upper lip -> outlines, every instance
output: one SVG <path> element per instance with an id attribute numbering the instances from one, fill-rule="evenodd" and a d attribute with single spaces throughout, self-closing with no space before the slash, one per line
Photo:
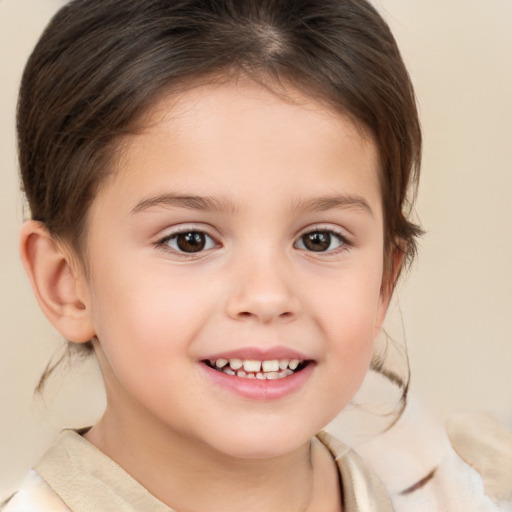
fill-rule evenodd
<path id="1" fill-rule="evenodd" d="M 254 360 L 264 361 L 269 360 L 292 359 L 304 361 L 307 360 L 311 360 L 311 358 L 300 352 L 286 347 L 278 346 L 265 349 L 254 347 L 246 347 L 224 352 L 215 353 L 207 356 L 203 360 L 231 359 Z"/>

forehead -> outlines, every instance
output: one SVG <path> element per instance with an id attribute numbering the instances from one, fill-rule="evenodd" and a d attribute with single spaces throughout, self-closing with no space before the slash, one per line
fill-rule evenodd
<path id="1" fill-rule="evenodd" d="M 131 181 L 125 177 L 140 176 L 138 187 L 152 194 L 150 175 L 160 175 L 163 181 L 172 187 L 175 178 L 179 178 L 182 191 L 197 192 L 197 188 L 207 187 L 209 193 L 216 185 L 223 194 L 229 195 L 235 185 L 252 180 L 255 188 L 288 187 L 295 182 L 308 183 L 312 195 L 326 193 L 324 185 L 330 176 L 343 177 L 348 189 L 363 186 L 371 196 L 368 200 L 380 201 L 378 152 L 372 138 L 347 116 L 293 88 L 270 89 L 248 78 L 239 78 L 235 80 L 197 85 L 179 93 L 174 92 L 161 97 L 138 122 L 140 128 L 136 135 L 129 135 L 123 138 L 114 172 L 100 192 L 114 182 L 122 188 Z"/>
<path id="2" fill-rule="evenodd" d="M 174 124 L 176 128 L 180 126 L 198 128 L 193 124 L 199 122 L 206 129 L 216 126 L 204 123 L 212 114 L 219 123 L 224 121 L 224 125 L 219 126 L 236 128 L 238 123 L 246 119 L 247 112 L 251 114 L 251 122 L 258 120 L 266 124 L 268 129 L 272 129 L 272 121 L 279 121 L 275 129 L 282 125 L 283 120 L 292 126 L 295 121 L 315 122 L 317 129 L 320 121 L 329 132 L 337 131 L 341 122 L 344 126 L 344 136 L 354 136 L 359 142 L 372 145 L 375 138 L 362 123 L 336 108 L 320 94 L 312 90 L 310 95 L 286 81 L 278 82 L 265 79 L 256 80 L 241 73 L 235 73 L 232 75 L 207 78 L 203 81 L 196 79 L 184 83 L 183 87 L 160 95 L 138 120 L 139 133 L 149 133 L 160 124 Z"/>

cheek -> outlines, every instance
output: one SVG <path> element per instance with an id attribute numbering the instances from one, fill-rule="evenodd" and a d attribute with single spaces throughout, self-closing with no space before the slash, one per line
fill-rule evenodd
<path id="1" fill-rule="evenodd" d="M 95 277 L 95 284 L 92 296 L 93 320 L 97 335 L 108 359 L 115 369 L 127 367 L 132 371 L 137 367 L 161 364 L 164 359 L 172 362 L 177 351 L 183 352 L 194 335 L 196 323 L 192 319 L 193 309 L 191 305 L 194 299 L 191 293 L 187 293 L 187 288 L 165 280 L 165 274 L 156 275 L 139 265 L 131 266 L 125 270 L 119 264 L 114 272 L 102 272 L 102 268 L 98 268 Z"/>
<path id="2" fill-rule="evenodd" d="M 314 306 L 321 321 L 317 323 L 325 330 L 323 334 L 328 344 L 328 352 L 337 366 L 358 381 L 363 378 L 367 370 L 372 355 L 381 315 L 381 302 L 380 298 L 381 274 L 377 265 L 373 270 L 367 266 L 362 268 L 359 272 L 347 273 L 343 278 L 329 284 L 324 291 L 324 300 L 319 300 Z"/>
<path id="3" fill-rule="evenodd" d="M 325 319 L 328 326 L 335 330 L 341 328 L 341 332 L 362 332 L 367 331 L 373 333 L 376 321 L 379 315 L 381 302 L 380 298 L 382 274 L 381 268 L 374 261 L 372 266 L 359 264 L 359 268 L 353 268 L 347 269 L 330 279 L 325 280 L 323 288 L 313 298 L 316 302 L 315 307 Z"/>
<path id="4" fill-rule="evenodd" d="M 98 300 L 97 333 L 101 349 L 99 358 L 106 385 L 116 396 L 130 396 L 144 406 L 156 411 L 162 403 L 175 402 L 177 383 L 186 381 L 193 359 L 190 354 L 191 341 L 194 337 L 195 325 L 186 314 L 188 309 L 181 303 L 180 307 L 170 307 L 172 297 L 169 290 L 137 286 L 135 281 L 131 281 L 132 287 L 125 282 L 126 286 L 117 288 L 123 300 L 114 300 L 105 294 Z M 115 290 L 113 285 L 109 295 Z"/>

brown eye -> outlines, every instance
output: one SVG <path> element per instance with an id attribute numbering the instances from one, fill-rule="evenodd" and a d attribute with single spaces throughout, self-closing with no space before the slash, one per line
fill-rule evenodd
<path id="1" fill-rule="evenodd" d="M 195 253 L 210 249 L 215 247 L 215 243 L 211 237 L 205 233 L 200 231 L 191 231 L 175 234 L 167 239 L 166 244 L 172 249 L 177 252 L 190 253 Z"/>
<path id="2" fill-rule="evenodd" d="M 206 244 L 205 236 L 203 233 L 193 232 L 180 234 L 176 238 L 176 242 L 177 246 L 181 251 L 186 252 L 197 252 L 203 250 Z"/>
<path id="3" fill-rule="evenodd" d="M 334 232 L 326 230 L 327 231 L 313 231 L 302 235 L 296 245 L 297 248 L 304 250 L 315 252 L 323 252 L 335 250 L 346 243 L 346 240 L 340 235 Z"/>

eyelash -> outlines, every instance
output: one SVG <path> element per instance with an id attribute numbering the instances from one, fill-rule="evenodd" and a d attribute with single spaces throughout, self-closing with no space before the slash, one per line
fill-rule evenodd
<path id="1" fill-rule="evenodd" d="M 168 252 L 178 255 L 183 258 L 188 258 L 192 259 L 203 255 L 215 247 L 220 245 L 215 238 L 204 229 L 194 228 L 186 228 L 186 227 L 173 232 L 158 240 L 154 244 L 156 247 Z M 212 246 L 205 249 L 204 247 L 197 251 L 185 251 L 171 247 L 170 242 L 174 240 L 177 240 L 180 235 L 201 235 L 209 239 L 204 243 Z"/>
<path id="2" fill-rule="evenodd" d="M 334 229 L 320 226 L 309 228 L 306 231 L 302 232 L 294 246 L 298 249 L 311 254 L 328 255 L 337 255 L 349 249 L 353 245 L 349 238 L 339 231 Z M 339 242 L 339 246 L 333 249 L 329 249 L 318 251 L 311 250 L 304 246 L 304 237 L 315 234 L 327 234 L 329 237 L 329 247 L 332 243 L 332 237 L 336 238 Z M 303 248 L 296 246 L 302 242 Z"/>
<path id="3" fill-rule="evenodd" d="M 180 256 L 180 257 L 193 259 L 200 257 L 207 253 L 212 249 L 221 245 L 215 238 L 205 230 L 197 228 L 187 228 L 185 227 L 165 236 L 154 243 L 156 247 Z M 311 228 L 301 233 L 297 240 L 293 245 L 294 248 L 311 254 L 330 255 L 336 255 L 348 249 L 353 245 L 349 239 L 343 234 L 336 230 L 319 226 Z M 180 235 L 200 235 L 207 238 L 205 242 L 206 248 L 202 247 L 197 251 L 185 251 L 179 248 L 170 247 L 170 241 L 177 241 Z M 339 246 L 333 249 L 329 249 L 316 251 L 307 248 L 304 240 L 305 236 L 319 234 L 328 235 L 329 248 L 332 243 L 332 237 L 338 240 Z M 302 247 L 297 246 L 302 243 Z"/>

